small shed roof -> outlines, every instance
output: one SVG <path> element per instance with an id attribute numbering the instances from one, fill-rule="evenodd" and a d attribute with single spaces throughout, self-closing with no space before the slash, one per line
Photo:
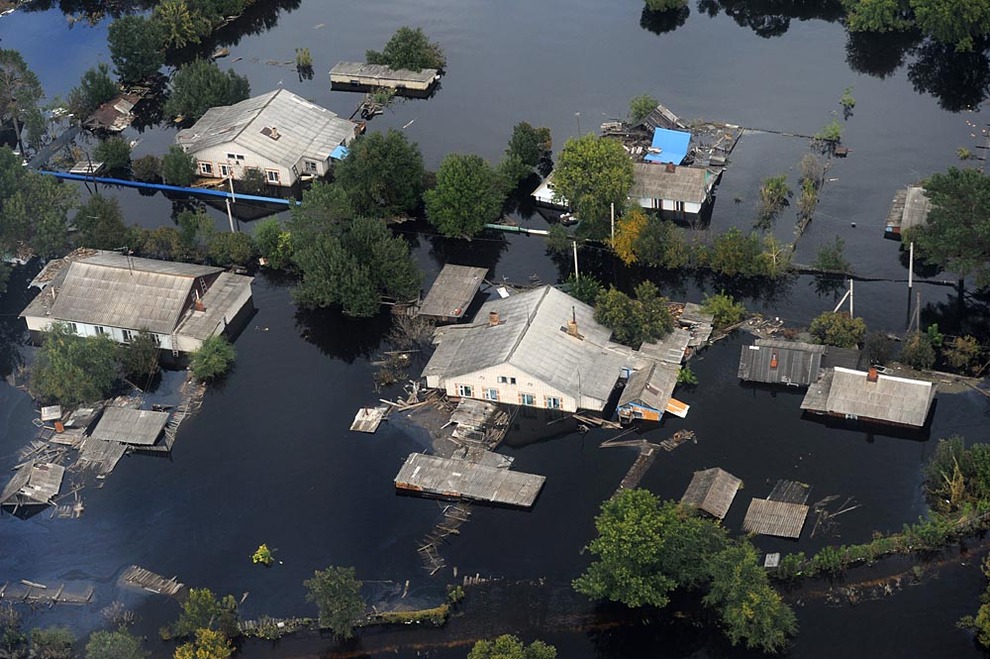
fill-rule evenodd
<path id="1" fill-rule="evenodd" d="M 48 504 L 52 498 L 58 494 L 64 476 L 65 468 L 59 465 L 48 463 L 41 464 L 35 463 L 30 463 L 18 469 L 0 496 L 0 504 L 8 505 L 41 504 Z"/>
<path id="2" fill-rule="evenodd" d="M 672 163 L 679 166 L 687 154 L 691 137 L 691 132 L 656 127 L 654 131 L 650 152 L 643 159 L 647 161 L 657 163 Z"/>
<path id="3" fill-rule="evenodd" d="M 810 388 L 800 408 L 816 412 L 822 412 L 902 425 L 920 427 L 924 425 L 937 389 L 931 382 L 878 374 L 875 381 L 870 381 L 867 372 L 839 367 L 834 367 L 830 381 L 823 377 L 820 387 Z"/>
<path id="4" fill-rule="evenodd" d="M 223 330 L 234 318 L 240 310 L 238 303 L 245 295 L 249 296 L 253 278 L 222 271 L 201 298 L 204 310 L 200 311 L 193 308 L 182 319 L 175 332 L 182 335 L 204 340 Z"/>
<path id="5" fill-rule="evenodd" d="M 544 476 L 519 472 L 453 459 L 415 453 L 409 456 L 395 478 L 396 488 L 437 495 L 527 507 L 531 507 L 546 480 Z"/>
<path id="6" fill-rule="evenodd" d="M 55 405 L 51 406 L 44 406 L 41 408 L 40 417 L 42 421 L 49 421 L 60 420 L 62 416 L 62 410 L 60 405 Z"/>
<path id="7" fill-rule="evenodd" d="M 925 192 L 924 188 L 916 186 L 907 188 L 905 203 L 900 225 L 902 232 L 912 227 L 921 225 L 926 223 L 931 207 L 931 203 Z"/>
<path id="8" fill-rule="evenodd" d="M 639 348 L 639 352 L 643 355 L 654 360 L 663 361 L 673 364 L 681 364 L 691 339 L 691 333 L 685 329 L 677 327 L 659 341 L 652 343 L 645 343 Z"/>
<path id="9" fill-rule="evenodd" d="M 706 169 L 671 165 L 656 165 L 644 163 L 633 163 L 634 171 L 634 181 L 629 193 L 631 198 L 642 198 L 701 204 L 707 199 L 709 191 L 714 182 L 714 175 Z"/>
<path id="10" fill-rule="evenodd" d="M 460 319 L 464 315 L 481 286 L 488 272 L 488 268 L 446 264 L 437 277 L 419 308 L 418 315 L 439 318 L 453 318 Z"/>
<path id="11" fill-rule="evenodd" d="M 685 302 L 679 320 L 683 324 L 713 324 L 714 320 L 714 314 L 705 311 L 703 306 L 692 302 Z"/>
<path id="12" fill-rule="evenodd" d="M 121 407 L 111 407 L 106 409 L 102 417 L 91 435 L 94 439 L 137 445 L 149 446 L 155 444 L 162 432 L 169 418 L 169 413 L 149 410 L 139 410 Z"/>
<path id="13" fill-rule="evenodd" d="M 691 481 L 680 502 L 695 506 L 719 519 L 724 518 L 742 482 L 739 478 L 720 468 L 713 468 L 695 472 Z"/>
<path id="14" fill-rule="evenodd" d="M 619 407 L 632 403 L 640 404 L 659 411 L 664 411 L 676 385 L 680 366 L 664 362 L 659 362 L 637 371 L 632 374 L 621 394 L 618 403 Z"/>
<path id="15" fill-rule="evenodd" d="M 369 64 L 360 62 L 352 62 L 340 61 L 330 71 L 331 79 L 336 76 L 356 76 L 364 78 L 396 80 L 405 80 L 413 82 L 428 83 L 438 76 L 438 69 L 423 69 L 419 71 L 414 71 L 407 69 L 393 69 L 384 65 Z"/>
<path id="16" fill-rule="evenodd" d="M 819 379 L 824 346 L 783 340 L 759 339 L 751 346 L 742 346 L 738 373 L 738 377 L 743 380 L 765 383 L 805 386 Z"/>
<path id="17" fill-rule="evenodd" d="M 743 528 L 746 532 L 790 538 L 799 538 L 801 534 L 809 509 L 807 505 L 798 504 L 754 498 L 751 502 L 743 523 Z"/>

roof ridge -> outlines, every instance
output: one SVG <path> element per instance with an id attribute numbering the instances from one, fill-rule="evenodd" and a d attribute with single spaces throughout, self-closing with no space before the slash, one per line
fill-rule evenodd
<path id="1" fill-rule="evenodd" d="M 278 89 L 267 93 L 271 94 L 270 98 L 259 108 L 252 119 L 245 123 L 245 125 L 232 137 L 231 142 L 235 141 L 259 118 L 261 114 L 271 103 L 278 95 L 281 91 L 285 91 L 283 87 L 279 87 Z M 237 102 L 239 103 L 250 100 L 250 98 Z M 231 107 L 237 104 L 236 103 L 226 107 Z"/>
<path id="2" fill-rule="evenodd" d="M 532 325 L 533 321 L 549 291 L 553 287 L 549 285 L 545 285 L 543 293 L 539 300 L 534 307 L 532 312 L 527 315 L 526 326 L 519 334 L 505 359 L 506 362 L 511 361 L 512 357 L 526 335 L 528 330 Z"/>

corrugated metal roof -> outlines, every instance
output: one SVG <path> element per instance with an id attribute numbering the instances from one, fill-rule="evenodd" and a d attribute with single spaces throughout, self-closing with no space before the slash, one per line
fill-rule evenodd
<path id="1" fill-rule="evenodd" d="M 639 348 L 639 352 L 644 356 L 659 361 L 663 361 L 673 364 L 680 364 L 684 359 L 685 353 L 691 340 L 691 333 L 687 330 L 679 327 L 673 329 L 667 336 L 655 343 L 645 343 Z"/>
<path id="2" fill-rule="evenodd" d="M 138 445 L 153 445 L 161 434 L 170 416 L 168 412 L 163 412 L 120 407 L 108 407 L 91 434 L 93 439 Z"/>
<path id="3" fill-rule="evenodd" d="M 825 346 L 780 340 L 757 339 L 754 345 L 742 346 L 738 373 L 738 377 L 743 380 L 766 383 L 805 386 L 817 381 L 820 375 L 822 356 L 825 350 Z"/>
<path id="4" fill-rule="evenodd" d="M 656 127 L 654 131 L 651 147 L 651 152 L 645 156 L 644 160 L 657 163 L 672 163 L 679 166 L 687 154 L 691 137 L 691 132 Z"/>
<path id="5" fill-rule="evenodd" d="M 438 69 L 423 69 L 419 71 L 414 71 L 407 69 L 393 69 L 384 65 L 378 65 L 359 62 L 347 62 L 343 61 L 337 63 L 330 71 L 331 78 L 335 76 L 356 76 L 380 79 L 396 79 L 424 83 L 432 81 L 438 74 Z"/>
<path id="6" fill-rule="evenodd" d="M 714 177 L 708 170 L 694 167 L 674 166 L 672 171 L 668 171 L 668 166 L 640 163 L 633 163 L 634 171 L 634 181 L 629 193 L 631 198 L 644 198 L 677 201 L 688 203 L 703 203 L 708 195 L 709 181 Z"/>
<path id="7" fill-rule="evenodd" d="M 676 385 L 680 366 L 664 362 L 658 362 L 646 368 L 641 369 L 632 374 L 623 390 L 618 402 L 619 407 L 632 403 L 638 403 L 659 411 L 664 411 Z"/>
<path id="8" fill-rule="evenodd" d="M 923 187 L 912 186 L 907 188 L 904 208 L 900 225 L 902 232 L 912 227 L 925 224 L 932 205 Z"/>
<path id="9" fill-rule="evenodd" d="M 194 154 L 200 151 L 232 142 L 245 149 L 290 169 L 303 157 L 326 161 L 337 146 L 348 143 L 355 135 L 355 124 L 284 89 L 280 89 L 233 104 L 209 109 L 191 128 L 179 131 L 175 141 L 188 152 Z"/>
<path id="10" fill-rule="evenodd" d="M 919 427 L 923 426 L 937 389 L 931 382 L 878 374 L 877 382 L 869 382 L 867 372 L 837 367 L 832 370 L 831 380 L 824 378 L 819 387 L 810 389 L 801 405 L 802 409 L 840 415 L 849 415 L 859 418 Z"/>
<path id="11" fill-rule="evenodd" d="M 249 291 L 253 281 L 252 277 L 222 272 L 210 286 L 201 300 L 205 309 L 204 311 L 191 310 L 178 326 L 175 333 L 204 340 L 224 329 L 225 321 L 229 323 L 241 309 L 234 304 L 247 288 Z"/>
<path id="12" fill-rule="evenodd" d="M 487 274 L 489 268 L 446 264 L 437 277 L 419 308 L 417 315 L 428 316 L 439 318 L 461 318 L 475 297 Z"/>
<path id="13" fill-rule="evenodd" d="M 739 478 L 720 468 L 713 468 L 695 472 L 687 489 L 681 499 L 681 503 L 695 506 L 719 519 L 724 518 L 742 482 Z"/>
<path id="14" fill-rule="evenodd" d="M 611 331 L 595 322 L 593 308 L 548 285 L 506 298 L 485 302 L 478 314 L 478 321 L 466 326 L 445 328 L 437 331 L 438 347 L 422 375 L 448 379 L 501 364 L 510 364 L 530 374 L 535 378 L 579 400 L 585 396 L 603 401 L 607 400 L 627 360 L 609 348 Z M 565 329 L 573 314 L 576 318 L 581 339 L 568 335 Z M 499 325 L 489 326 L 489 312 L 498 312 Z"/>

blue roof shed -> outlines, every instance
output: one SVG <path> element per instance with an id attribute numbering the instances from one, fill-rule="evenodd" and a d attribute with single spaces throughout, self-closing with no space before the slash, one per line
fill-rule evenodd
<path id="1" fill-rule="evenodd" d="M 651 146 L 651 152 L 644 157 L 646 161 L 657 163 L 672 163 L 679 166 L 686 156 L 688 151 L 691 134 L 685 131 L 672 130 L 656 127 Z"/>

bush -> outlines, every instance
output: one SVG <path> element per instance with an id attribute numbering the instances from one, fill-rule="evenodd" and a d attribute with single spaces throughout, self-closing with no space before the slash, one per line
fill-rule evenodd
<path id="1" fill-rule="evenodd" d="M 68 324 L 56 322 L 45 332 L 31 376 L 31 390 L 36 397 L 46 402 L 55 402 L 65 405 L 75 405 L 93 402 L 106 398 L 110 393 L 117 377 L 116 344 L 106 336 L 84 337 L 76 336 Z"/>
<path id="2" fill-rule="evenodd" d="M 113 632 L 100 630 L 92 633 L 86 647 L 86 659 L 144 659 L 148 654 L 141 649 L 141 641 L 122 628 Z"/>
<path id="3" fill-rule="evenodd" d="M 285 230 L 276 218 L 268 218 L 257 225 L 254 235 L 255 250 L 266 260 L 269 267 L 278 270 L 285 269 L 291 265 L 292 249 L 291 234 Z"/>
<path id="4" fill-rule="evenodd" d="M 275 561 L 272 551 L 267 546 L 267 544 L 261 544 L 252 556 L 252 563 L 257 564 L 261 564 L 265 566 L 269 566 Z"/>
<path id="5" fill-rule="evenodd" d="M 841 123 L 839 122 L 837 118 L 833 118 L 825 124 L 821 130 L 814 135 L 814 139 L 825 142 L 837 143 L 841 141 L 843 130 Z"/>
<path id="6" fill-rule="evenodd" d="M 721 329 L 740 322 L 745 317 L 746 311 L 745 307 L 740 303 L 735 302 L 734 298 L 723 291 L 717 294 L 709 296 L 706 295 L 703 305 L 704 312 L 714 314 L 714 324 L 717 329 Z"/>
<path id="7" fill-rule="evenodd" d="M 812 559 L 810 565 L 811 573 L 818 574 L 835 575 L 841 572 L 844 566 L 842 552 L 834 546 L 824 546 Z"/>
<path id="8" fill-rule="evenodd" d="M 669 11 L 684 8 L 687 4 L 687 0 L 645 0 L 646 9 L 650 11 Z"/>
<path id="9" fill-rule="evenodd" d="M 890 341 L 883 332 L 877 331 L 873 331 L 866 335 L 864 346 L 864 352 L 870 364 L 885 364 L 891 357 Z"/>
<path id="10" fill-rule="evenodd" d="M 978 341 L 974 336 L 958 336 L 944 349 L 943 354 L 947 363 L 953 368 L 959 371 L 977 373 L 979 369 L 978 361 L 983 351 Z"/>
<path id="11" fill-rule="evenodd" d="M 216 335 L 205 340 L 202 345 L 192 356 L 191 368 L 195 377 L 202 381 L 211 381 L 226 374 L 233 365 L 236 355 L 235 349 L 226 338 Z"/>
<path id="12" fill-rule="evenodd" d="M 844 255 L 844 240 L 837 235 L 832 243 L 826 244 L 819 248 L 814 262 L 812 266 L 814 269 L 826 272 L 847 274 L 851 272 L 851 265 Z"/>
<path id="13" fill-rule="evenodd" d="M 72 647 L 76 639 L 73 633 L 66 627 L 59 627 L 38 628 L 33 629 L 30 636 L 31 644 L 30 657 L 40 659 L 72 659 L 74 655 Z"/>
<path id="14" fill-rule="evenodd" d="M 824 312 L 814 319 L 809 327 L 809 331 L 815 339 L 817 343 L 845 348 L 856 348 L 862 341 L 866 332 L 866 325 L 862 318 L 851 318 L 847 312 Z"/>
<path id="15" fill-rule="evenodd" d="M 268 182 L 262 170 L 255 168 L 246 168 L 241 178 L 238 182 L 238 189 L 247 194 L 262 195 L 268 193 Z"/>
<path id="16" fill-rule="evenodd" d="M 590 305 L 594 305 L 599 295 L 604 289 L 601 283 L 593 277 L 588 275 L 584 275 L 577 279 L 572 273 L 564 283 L 564 289 L 568 294 L 586 304 Z"/>
<path id="17" fill-rule="evenodd" d="M 331 566 L 324 570 L 315 572 L 313 577 L 303 582 L 307 590 L 307 600 L 318 605 L 320 626 L 331 630 L 336 635 L 349 639 L 353 634 L 353 627 L 365 611 L 366 606 L 360 594 L 361 582 L 356 579 L 354 568 L 344 568 Z"/>
<path id="18" fill-rule="evenodd" d="M 161 173 L 165 183 L 178 186 L 189 186 L 197 177 L 196 165 L 193 156 L 184 152 L 180 146 L 172 145 L 162 160 L 162 166 Z"/>
<path id="19" fill-rule="evenodd" d="M 678 372 L 677 377 L 677 384 L 689 386 L 696 386 L 699 382 L 696 375 L 688 365 L 684 365 Z"/>
<path id="20" fill-rule="evenodd" d="M 408 69 L 419 72 L 423 69 L 434 69 L 443 70 L 446 65 L 445 55 L 441 47 L 428 39 L 421 28 L 412 28 L 404 26 L 399 28 L 387 43 L 381 52 L 370 50 L 366 51 L 366 61 L 370 64 L 385 65 L 394 69 Z"/>
<path id="21" fill-rule="evenodd" d="M 936 351 L 928 335 L 920 332 L 914 332 L 909 334 L 905 341 L 901 351 L 900 360 L 904 363 L 916 369 L 922 370 L 931 368 L 934 364 L 937 356 Z"/>
<path id="22" fill-rule="evenodd" d="M 159 371 L 159 345 L 154 335 L 143 329 L 128 343 L 119 345 L 119 359 L 124 376 L 133 383 L 143 387 Z"/>
<path id="23" fill-rule="evenodd" d="M 161 180 L 162 168 L 162 160 L 155 155 L 149 154 L 132 161 L 132 175 L 135 179 L 140 181 L 157 183 Z"/>
<path id="24" fill-rule="evenodd" d="M 240 76 L 230 70 L 223 71 L 211 60 L 197 59 L 181 66 L 172 78 L 172 90 L 165 104 L 163 111 L 166 116 L 171 117 L 181 116 L 187 119 L 198 119 L 211 107 L 230 105 L 249 98 L 250 86 L 246 77 Z"/>
<path id="25" fill-rule="evenodd" d="M 235 266 L 246 266 L 253 260 L 255 253 L 254 243 L 248 234 L 236 232 L 223 232 L 217 234 L 210 240 L 207 253 L 210 260 L 213 264 L 223 267 Z"/>
<path id="26" fill-rule="evenodd" d="M 102 161 L 108 170 L 118 172 L 126 169 L 130 166 L 131 160 L 131 151 L 130 144 L 125 140 L 118 136 L 114 136 L 103 141 L 94 149 L 94 160 L 98 161 Z"/>
<path id="27" fill-rule="evenodd" d="M 631 99 L 629 105 L 629 116 L 631 123 L 638 124 L 644 120 L 660 103 L 655 98 L 648 94 L 642 94 Z M 664 3 L 671 2 L 671 0 L 647 0 L 648 5 L 652 2 L 660 2 Z M 684 2 L 681 0 L 672 0 L 673 3 L 683 6 Z"/>
<path id="28" fill-rule="evenodd" d="M 199 589 L 191 588 L 182 608 L 179 618 L 171 630 L 176 638 L 188 638 L 203 630 L 215 630 L 226 638 L 236 638 L 240 633 L 238 623 L 238 613 L 236 600 L 230 594 L 219 600 L 210 589 L 205 588 Z"/>

